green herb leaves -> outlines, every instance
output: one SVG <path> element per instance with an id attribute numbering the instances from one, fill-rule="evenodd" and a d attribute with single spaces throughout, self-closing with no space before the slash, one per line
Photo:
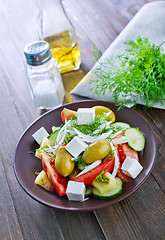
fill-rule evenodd
<path id="1" fill-rule="evenodd" d="M 106 119 L 106 114 L 101 114 L 103 115 L 97 115 L 95 118 L 93 123 L 89 124 L 78 125 L 76 119 L 72 120 L 71 126 L 75 128 L 81 132 L 85 134 L 90 134 L 92 136 L 99 135 L 101 131 L 101 133 L 108 131 L 109 130 L 104 128 L 102 129 L 96 133 L 94 132 L 97 130 L 104 124 L 106 124 L 107 120 Z"/>
<path id="2" fill-rule="evenodd" d="M 163 105 L 165 98 L 165 55 L 162 49 L 162 45 L 156 46 L 155 44 L 151 44 L 148 39 L 144 38 L 138 36 L 135 40 L 126 42 L 125 45 L 125 49 L 123 49 L 117 57 L 112 57 L 111 59 L 107 59 L 101 62 L 99 66 L 95 71 L 96 79 L 91 81 L 95 86 L 92 88 L 96 94 L 104 94 L 107 89 L 111 92 L 113 101 L 118 102 L 119 95 L 122 99 L 119 105 L 119 108 L 125 105 L 131 104 L 135 105 L 140 100 L 148 107 L 152 107 L 155 103 L 159 102 Z"/>
<path id="3" fill-rule="evenodd" d="M 102 182 L 108 184 L 110 179 L 104 175 L 105 171 L 102 171 L 96 178 L 96 179 L 98 182 Z"/>

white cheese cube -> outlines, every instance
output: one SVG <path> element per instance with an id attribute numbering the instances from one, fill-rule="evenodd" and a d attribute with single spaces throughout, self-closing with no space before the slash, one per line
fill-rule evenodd
<path id="1" fill-rule="evenodd" d="M 75 158 L 76 158 L 86 149 L 88 145 L 82 140 L 77 136 L 73 138 L 65 147 L 66 150 Z"/>
<path id="2" fill-rule="evenodd" d="M 66 194 L 69 200 L 74 201 L 82 201 L 84 200 L 85 192 L 85 184 L 81 182 L 69 181 L 68 182 L 67 188 L 66 190 Z"/>
<path id="3" fill-rule="evenodd" d="M 89 124 L 93 122 L 95 117 L 95 108 L 79 108 L 77 111 L 77 121 L 78 125 L 83 124 Z"/>
<path id="4" fill-rule="evenodd" d="M 133 178 L 133 179 L 137 177 L 142 170 L 143 168 L 139 162 L 135 159 L 129 158 L 131 157 L 126 157 L 126 158 L 123 163 L 121 167 L 121 169 L 122 169 L 124 173 Z"/>
<path id="5" fill-rule="evenodd" d="M 43 142 L 44 137 L 48 137 L 49 135 L 47 131 L 46 131 L 44 127 L 42 127 L 36 131 L 32 136 L 34 138 L 38 144 L 41 144 L 42 140 Z"/>

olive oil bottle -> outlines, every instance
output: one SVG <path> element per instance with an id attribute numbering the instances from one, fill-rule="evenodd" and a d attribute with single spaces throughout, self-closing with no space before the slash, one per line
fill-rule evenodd
<path id="1" fill-rule="evenodd" d="M 69 31 L 65 31 L 63 32 L 43 39 L 49 43 L 53 58 L 55 58 L 58 62 L 58 66 L 61 72 L 62 73 L 63 73 L 79 69 L 80 63 L 81 63 L 80 52 L 77 43 L 76 43 L 73 38 L 72 40 L 69 34 Z"/>
<path id="2" fill-rule="evenodd" d="M 38 0 L 38 20 L 40 40 L 44 40 L 49 43 L 53 58 L 55 58 L 58 62 L 58 66 L 61 73 L 69 72 L 74 70 L 78 70 L 81 62 L 80 53 L 77 43 L 77 39 L 75 30 L 66 13 L 61 0 Z"/>

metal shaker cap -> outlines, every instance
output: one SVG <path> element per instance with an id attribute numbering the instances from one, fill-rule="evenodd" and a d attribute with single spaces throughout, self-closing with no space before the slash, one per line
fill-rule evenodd
<path id="1" fill-rule="evenodd" d="M 34 66 L 38 66 L 41 65 L 51 59 L 52 55 L 51 53 L 49 44 L 45 41 L 34 41 L 36 42 L 32 42 L 25 46 L 24 51 L 24 53 L 26 57 L 27 64 Z"/>

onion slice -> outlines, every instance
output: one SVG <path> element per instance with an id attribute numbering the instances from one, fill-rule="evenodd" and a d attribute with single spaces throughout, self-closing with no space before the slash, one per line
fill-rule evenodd
<path id="1" fill-rule="evenodd" d="M 67 130 L 67 129 L 69 122 L 70 121 L 66 122 L 66 124 L 62 127 L 57 136 L 56 141 L 58 146 L 60 146 L 63 142 L 65 138 Z"/>
<path id="2" fill-rule="evenodd" d="M 115 148 L 113 144 L 110 142 L 111 148 L 113 152 L 114 150 L 114 155 L 115 161 L 114 168 L 112 174 L 115 178 L 116 175 L 119 167 L 119 159 Z"/>
<path id="3" fill-rule="evenodd" d="M 78 174 L 75 178 L 81 175 L 90 171 L 102 163 L 102 160 L 98 160 L 96 161 L 91 164 Z"/>
<path id="4" fill-rule="evenodd" d="M 80 138 L 86 142 L 92 143 L 93 142 L 98 140 L 102 140 L 107 138 L 112 132 L 112 130 L 109 131 L 100 135 L 96 136 L 91 136 L 88 134 L 89 135 L 84 134 L 78 130 L 74 128 L 75 131 Z"/>
<path id="5" fill-rule="evenodd" d="M 111 138 L 115 138 L 116 137 L 124 131 L 119 131 L 115 133 L 110 136 Z"/>
<path id="6" fill-rule="evenodd" d="M 114 144 L 118 144 L 127 143 L 128 142 L 125 136 L 121 136 L 121 137 L 113 139 L 112 142 Z"/>

